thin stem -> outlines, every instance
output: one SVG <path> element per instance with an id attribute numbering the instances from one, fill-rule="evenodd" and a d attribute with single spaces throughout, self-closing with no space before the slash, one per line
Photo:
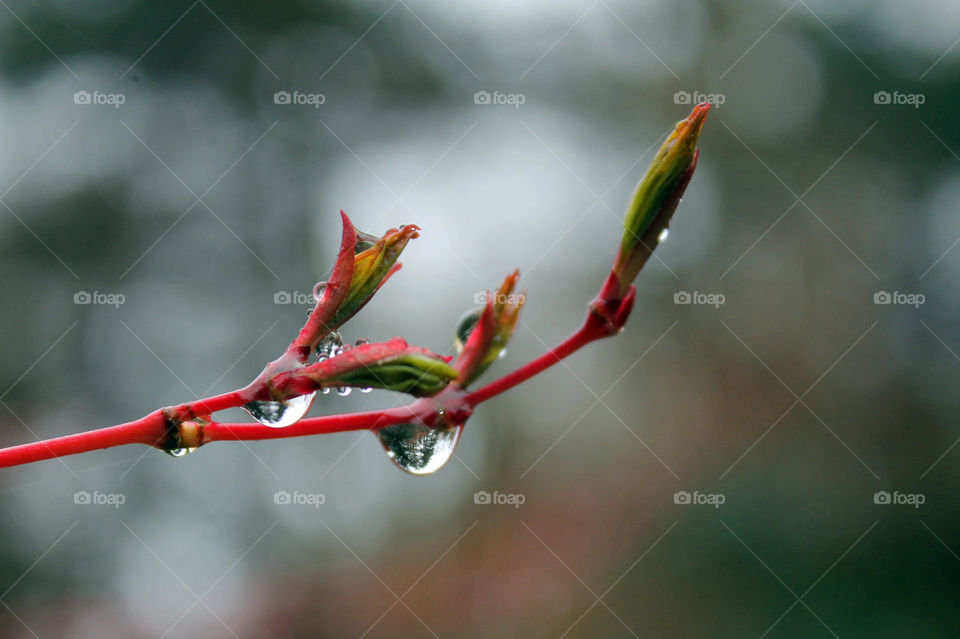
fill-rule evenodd
<path id="1" fill-rule="evenodd" d="M 211 422 L 203 426 L 193 442 L 185 442 L 184 446 L 205 444 L 216 441 L 248 441 L 286 438 L 360 430 L 374 430 L 401 423 L 419 420 L 430 423 L 441 410 L 469 410 L 539 374 L 589 343 L 612 334 L 609 324 L 592 309 L 582 327 L 555 347 L 512 372 L 468 394 L 453 385 L 435 397 L 420 399 L 404 406 L 389 409 L 305 418 L 286 428 L 271 428 L 258 423 L 239 423 Z M 170 436 L 166 411 L 171 411 L 188 419 L 243 405 L 252 399 L 264 381 L 263 375 L 243 389 L 155 411 L 138 420 L 111 427 L 0 449 L 0 468 L 14 466 L 128 444 L 142 444 L 163 448 Z"/>
<path id="2" fill-rule="evenodd" d="M 270 428 L 257 423 L 227 423 L 213 422 L 206 426 L 203 433 L 203 443 L 218 441 L 252 441 L 326 434 L 359 430 L 373 430 L 425 418 L 433 412 L 433 407 L 428 413 L 419 401 L 404 406 L 390 409 L 304 418 L 292 425 L 284 428 Z"/>
<path id="3" fill-rule="evenodd" d="M 161 411 L 156 411 L 138 420 L 106 428 L 0 449 L 0 467 L 9 467 L 128 444 L 138 444 L 155 445 L 162 441 L 167 435 L 164 418 Z"/>
<path id="4" fill-rule="evenodd" d="M 592 312 L 581 328 L 559 344 L 542 355 L 508 374 L 478 389 L 467 394 L 464 399 L 470 406 L 475 406 L 492 398 L 518 385 L 542 372 L 591 342 L 610 334 L 604 329 L 604 324 L 596 320 L 596 316 Z"/>
<path id="5" fill-rule="evenodd" d="M 218 423 L 209 418 L 215 412 L 271 397 L 272 381 L 307 362 L 312 351 L 327 334 L 359 310 L 400 265 L 393 263 L 408 240 L 418 236 L 415 225 L 391 230 L 375 244 L 385 254 L 377 254 L 374 266 L 365 261 L 373 249 L 357 254 L 357 233 L 348 217 L 341 211 L 343 226 L 340 251 L 325 292 L 296 338 L 279 358 L 268 364 L 252 383 L 239 390 L 155 411 L 139 420 L 107 428 L 0 449 L 0 468 L 138 442 L 166 450 L 196 447 L 213 441 L 276 439 L 364 429 L 376 429 L 408 421 L 419 421 L 432 426 L 438 418 L 462 425 L 475 406 L 509 390 L 549 368 L 592 341 L 616 334 L 626 324 L 637 293 L 632 283 L 665 231 L 697 164 L 696 141 L 710 105 L 699 104 L 686 120 L 680 121 L 659 152 L 634 196 L 618 255 L 582 326 L 557 346 L 505 376 L 469 393 L 459 385 L 470 383 L 473 371 L 481 371 L 493 338 L 489 331 L 498 331 L 497 338 L 510 339 L 522 301 L 514 306 L 487 303 L 485 314 L 489 323 L 497 312 L 499 325 L 487 327 L 486 344 L 455 365 L 459 380 L 448 384 L 437 394 L 399 408 L 302 419 L 289 427 L 277 429 L 258 424 Z M 516 272 L 507 278 L 498 293 L 509 296 L 518 276 Z M 357 263 L 365 265 L 352 299 Z M 479 348 L 484 331 L 474 330 L 472 344 Z M 304 388 L 291 384 L 290 390 L 301 392 Z"/>

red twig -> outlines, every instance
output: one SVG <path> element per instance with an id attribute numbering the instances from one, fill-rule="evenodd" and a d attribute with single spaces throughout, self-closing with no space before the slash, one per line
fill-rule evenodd
<path id="1" fill-rule="evenodd" d="M 516 386 L 543 371 L 593 341 L 614 334 L 622 327 L 612 324 L 592 309 L 582 327 L 554 348 L 512 372 L 474 391 L 468 393 L 453 384 L 436 396 L 418 400 L 404 406 L 380 410 L 305 418 L 286 428 L 272 428 L 256 423 L 227 423 L 214 421 L 203 425 L 196 441 L 184 441 L 185 446 L 206 444 L 216 441 L 252 441 L 306 436 L 358 430 L 374 430 L 401 423 L 416 421 L 431 423 L 441 410 L 468 413 L 476 406 Z M 138 420 L 116 426 L 0 449 L 0 468 L 14 466 L 128 444 L 143 444 L 158 447 L 169 437 L 169 423 L 163 411 L 191 415 L 208 415 L 227 408 L 239 407 L 253 399 L 252 384 L 248 388 L 153 412 Z"/>
<path id="2" fill-rule="evenodd" d="M 321 299 L 294 341 L 245 388 L 155 411 L 136 421 L 87 432 L 0 449 L 0 467 L 8 467 L 127 444 L 145 444 L 169 451 L 179 448 L 194 448 L 214 441 L 278 439 L 356 430 L 373 430 L 407 422 L 422 422 L 430 426 L 442 417 L 444 423 L 462 424 L 477 406 L 535 376 L 591 342 L 620 332 L 631 312 L 635 294 L 632 281 L 658 243 L 697 165 L 696 141 L 709 106 L 703 103 L 678 125 L 661 148 L 635 194 L 626 220 L 624 236 L 612 269 L 581 327 L 556 347 L 501 378 L 470 392 L 463 390 L 495 358 L 511 335 L 524 298 L 510 302 L 518 276 L 516 272 L 508 276 L 494 301 L 489 300 L 454 369 L 438 364 L 450 374 L 437 378 L 443 383 L 455 378 L 457 382 L 403 390 L 419 395 L 437 393 L 397 408 L 302 419 L 285 428 L 273 428 L 257 423 L 223 423 L 212 420 L 212 414 L 254 401 L 277 400 L 307 393 L 336 381 L 335 371 L 350 369 L 351 358 L 342 356 L 302 369 L 317 344 L 360 309 L 400 265 L 394 263 L 406 242 L 417 236 L 417 226 L 392 229 L 372 247 L 357 253 L 357 232 L 342 210 L 343 237 L 336 264 Z M 376 353 L 428 353 L 422 349 L 409 348 L 400 340 L 364 349 L 352 359 L 373 365 Z"/>

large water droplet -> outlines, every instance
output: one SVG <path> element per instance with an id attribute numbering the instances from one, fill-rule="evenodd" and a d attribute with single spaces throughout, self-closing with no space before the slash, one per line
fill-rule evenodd
<path id="1" fill-rule="evenodd" d="M 669 236 L 669 229 L 665 228 L 661 231 L 661 232 L 658 237 L 658 243 L 661 243 L 665 241 Z"/>
<path id="2" fill-rule="evenodd" d="M 483 308 L 477 308 L 469 311 L 462 316 L 458 322 L 455 333 L 455 343 L 458 353 L 461 353 L 471 333 L 482 315 Z"/>
<path id="3" fill-rule="evenodd" d="M 421 423 L 404 423 L 380 429 L 376 434 L 391 460 L 402 470 L 415 475 L 425 475 L 435 472 L 447 463 L 453 455 L 463 429 L 463 425 L 454 425 L 431 428 Z"/>
<path id="4" fill-rule="evenodd" d="M 309 410 L 315 397 L 316 392 L 282 401 L 259 401 L 246 403 L 243 408 L 255 419 L 265 426 L 280 428 L 289 426 L 300 420 Z"/>

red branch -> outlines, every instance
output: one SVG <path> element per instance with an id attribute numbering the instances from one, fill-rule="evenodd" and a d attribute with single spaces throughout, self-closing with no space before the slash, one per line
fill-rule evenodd
<path id="1" fill-rule="evenodd" d="M 514 371 L 468 394 L 454 383 L 435 397 L 420 399 L 404 406 L 381 410 L 303 418 L 293 425 L 283 428 L 272 428 L 256 423 L 237 423 L 211 422 L 202 427 L 202 441 L 185 443 L 205 444 L 216 441 L 252 441 L 307 436 L 359 430 L 374 430 L 401 423 L 421 421 L 430 425 L 441 410 L 458 412 L 457 417 L 467 417 L 474 407 L 516 386 L 540 373 L 591 342 L 617 333 L 627 317 L 617 318 L 619 325 L 613 324 L 595 310 L 591 310 L 582 327 L 554 348 Z M 157 410 L 138 420 L 111 427 L 0 449 L 0 468 L 14 466 L 128 444 L 143 444 L 160 447 L 169 437 L 168 423 L 163 410 Z M 166 410 L 192 415 L 208 415 L 224 409 L 241 406 L 249 401 L 251 387 L 196 401 Z"/>
<path id="2" fill-rule="evenodd" d="M 330 280 L 309 319 L 281 356 L 267 365 L 246 388 L 155 411 L 138 420 L 106 428 L 0 449 L 0 468 L 13 466 L 127 444 L 143 444 L 169 451 L 179 448 L 192 448 L 216 441 L 239 441 L 277 439 L 358 430 L 374 430 L 406 422 L 421 422 L 431 427 L 442 416 L 445 423 L 463 424 L 476 406 L 530 379 L 593 341 L 619 333 L 629 316 L 636 293 L 631 282 L 659 241 L 696 166 L 695 144 L 709 105 L 698 105 L 687 119 L 680 122 L 658 154 L 637 193 L 634 201 L 648 208 L 633 211 L 648 214 L 628 216 L 624 238 L 613 267 L 580 328 L 555 347 L 512 372 L 469 393 L 455 380 L 434 396 L 419 399 L 401 407 L 373 411 L 305 418 L 285 428 L 273 428 L 257 423 L 224 423 L 211 420 L 214 413 L 273 396 L 270 391 L 279 392 L 275 382 L 285 382 L 293 392 L 305 393 L 319 387 L 324 381 L 284 374 L 307 362 L 312 351 L 326 336 L 359 309 L 400 265 L 393 263 L 408 240 L 417 236 L 417 227 L 391 229 L 377 245 L 377 251 L 356 254 L 357 232 L 342 210 L 343 239 Z M 486 366 L 491 347 L 502 348 L 512 332 L 523 299 L 518 304 L 489 303 L 459 362 L 453 365 L 465 385 Z M 512 293 L 518 275 L 514 272 L 504 283 L 499 295 Z M 335 358 L 314 367 L 317 371 L 336 368 Z"/>

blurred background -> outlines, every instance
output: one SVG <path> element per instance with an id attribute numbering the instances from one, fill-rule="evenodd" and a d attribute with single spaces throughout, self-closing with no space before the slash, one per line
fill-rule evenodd
<path id="1" fill-rule="evenodd" d="M 628 197 L 666 132 L 701 99 L 715 103 L 701 138 L 701 163 L 665 242 L 639 277 L 635 312 L 623 336 L 595 344 L 523 386 L 478 408 L 451 463 L 430 477 L 399 472 L 366 431 L 275 442 L 213 444 L 180 460 L 134 445 L 0 472 L 0 634 L 4 637 L 940 637 L 960 634 L 955 595 L 960 584 L 959 449 L 960 301 L 960 128 L 955 117 L 960 77 L 960 5 L 944 0 L 895 0 L 444 2 L 426 0 L 267 3 L 6 0 L 0 4 L 0 221 L 0 444 L 11 445 L 127 421 L 159 407 L 242 386 L 285 346 L 305 318 L 310 288 L 328 273 L 339 239 L 339 208 L 373 234 L 407 222 L 424 228 L 403 256 L 405 268 L 343 332 L 346 340 L 400 336 L 438 352 L 452 352 L 454 326 L 476 295 L 519 266 L 529 299 L 509 353 L 483 379 L 509 371 L 576 329 L 613 258 Z M 312 415 L 390 406 L 404 398 L 376 393 L 316 399 Z M 282 491 L 313 497 L 298 505 L 274 503 Z"/>

